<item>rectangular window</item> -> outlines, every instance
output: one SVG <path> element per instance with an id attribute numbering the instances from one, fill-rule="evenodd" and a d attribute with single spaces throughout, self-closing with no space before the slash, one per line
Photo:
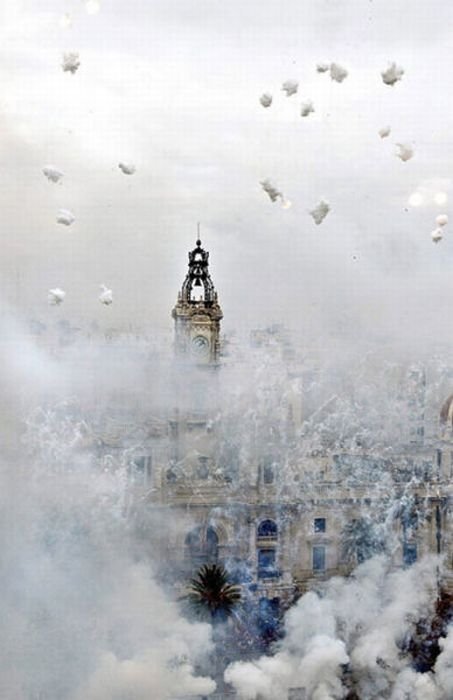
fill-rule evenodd
<path id="1" fill-rule="evenodd" d="M 129 476 L 133 482 L 147 486 L 150 484 L 152 471 L 152 461 L 151 456 L 136 456 L 129 465 Z"/>
<path id="2" fill-rule="evenodd" d="M 317 546 L 313 546 L 313 572 L 325 572 L 326 546 Z"/>
<path id="3" fill-rule="evenodd" d="M 417 558 L 417 543 L 411 543 L 403 542 L 403 561 L 406 566 L 410 566 L 416 562 Z"/>
<path id="4" fill-rule="evenodd" d="M 315 518 L 314 521 L 314 532 L 317 533 L 325 533 L 326 531 L 326 519 L 324 518 Z"/>
<path id="5" fill-rule="evenodd" d="M 277 575 L 276 566 L 275 568 L 276 558 L 276 549 L 258 549 L 258 578 L 274 577 Z"/>
<path id="6" fill-rule="evenodd" d="M 263 478 L 264 484 L 272 484 L 274 481 L 274 470 L 273 465 L 266 464 L 263 468 Z"/>

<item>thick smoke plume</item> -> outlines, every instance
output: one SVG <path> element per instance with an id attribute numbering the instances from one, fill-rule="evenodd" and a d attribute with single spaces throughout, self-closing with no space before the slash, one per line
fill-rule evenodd
<path id="1" fill-rule="evenodd" d="M 31 343 L 21 342 L 20 330 L 7 327 L 22 352 L 18 360 L 7 353 L 3 356 L 4 388 L 15 386 L 16 401 L 8 404 L 11 431 L 22 436 L 20 451 L 16 446 L 3 455 L 0 477 L 0 547 L 2 558 L 0 615 L 3 640 L 0 667 L 0 695 L 5 699 L 88 700 L 143 700 L 212 693 L 215 681 L 201 675 L 195 666 L 211 651 L 211 633 L 208 625 L 188 623 L 156 582 L 160 564 L 157 545 L 159 531 L 151 532 L 146 553 L 140 548 L 128 515 L 127 466 L 112 469 L 107 460 L 101 470 L 97 461 L 92 419 L 94 412 L 86 409 L 97 393 L 98 409 L 104 411 L 114 389 L 111 378 L 105 389 L 98 380 L 97 391 L 83 381 L 80 363 L 68 362 L 69 352 L 63 362 L 47 359 Z M 27 401 L 22 401 L 18 388 L 27 387 Z M 104 371 L 111 374 L 111 362 L 106 355 Z M 46 392 L 36 380 L 47 377 Z M 91 351 L 84 358 L 97 364 Z M 76 395 L 68 395 L 79 381 Z M 79 362 L 85 348 L 78 346 Z M 127 382 L 127 369 L 122 378 Z"/>
<path id="2" fill-rule="evenodd" d="M 416 691 L 418 697 L 448 699 L 453 677 L 448 654 L 453 633 L 443 643 L 443 651 L 438 659 L 434 674 L 425 675 L 416 673 L 411 666 L 411 660 L 404 651 L 407 638 L 413 624 L 424 615 L 432 613 L 437 593 L 436 562 L 429 556 L 409 570 L 391 571 L 386 557 L 377 557 L 360 566 L 350 579 L 333 578 L 319 593 L 308 592 L 286 616 L 286 636 L 272 657 L 264 657 L 251 663 L 236 662 L 225 671 L 225 679 L 233 685 L 244 700 L 254 700 L 259 697 L 268 700 L 287 700 L 289 688 L 305 689 L 307 698 L 330 700 L 345 698 L 350 687 L 360 698 L 373 699 L 413 697 L 409 694 Z"/>

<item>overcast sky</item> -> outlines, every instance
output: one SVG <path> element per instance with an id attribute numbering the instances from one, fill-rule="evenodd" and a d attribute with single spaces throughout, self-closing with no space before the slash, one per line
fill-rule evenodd
<path id="1" fill-rule="evenodd" d="M 0 109 L 1 129 L 0 193 L 2 216 L 1 290 L 3 299 L 22 318 L 38 318 L 50 325 L 62 317 L 82 325 L 98 319 L 102 325 L 126 328 L 131 324 L 153 330 L 171 329 L 170 312 L 187 268 L 187 252 L 195 242 L 197 221 L 201 221 L 201 237 L 211 256 L 211 270 L 224 312 L 224 329 L 244 329 L 280 319 L 308 337 L 346 332 L 353 343 L 363 338 L 393 342 L 402 337 L 411 348 L 431 338 L 453 341 L 449 312 L 453 290 L 453 220 L 438 246 L 430 241 L 436 214 L 449 212 L 449 202 L 439 206 L 433 199 L 440 191 L 452 199 L 453 130 L 450 82 L 453 10 L 450 0 L 426 2 L 403 0 L 231 0 L 101 0 L 98 13 L 90 14 L 83 0 L 2 0 L 0 42 L 2 49 Z M 341 85 L 316 72 L 316 63 L 332 61 L 346 67 L 350 74 Z M 258 183 L 268 177 L 293 204 L 288 210 L 270 201 Z M 393 87 L 384 84 L 379 73 L 393 60 L 406 70 L 402 80 Z M 74 75 L 61 69 L 63 51 L 79 51 L 81 66 Z M 318 227 L 307 212 L 325 197 L 332 210 Z M 61 308 L 47 306 L 47 289 L 59 286 L 68 294 Z M 65 172 L 62 184 L 48 183 L 41 169 L 51 163 Z M 101 282 L 114 289 L 114 305 L 104 308 L 97 299 Z M 56 212 L 63 207 L 73 211 L 77 220 L 70 228 L 55 223 Z M 416 155 L 406 163 L 394 156 L 397 141 L 413 146 Z M 287 99 L 280 86 L 287 79 L 299 80 L 299 93 Z M 300 116 L 301 100 L 312 99 L 316 111 L 305 119 Z M 137 173 L 127 177 L 118 168 L 118 161 L 135 163 Z M 265 110 L 258 102 L 264 90 L 273 94 L 273 105 Z M 377 131 L 388 123 L 393 128 L 389 139 L 381 139 Z M 409 196 L 418 190 L 422 195 L 420 206 L 409 205 Z M 64 14 L 70 14 L 73 26 L 64 28 Z"/>

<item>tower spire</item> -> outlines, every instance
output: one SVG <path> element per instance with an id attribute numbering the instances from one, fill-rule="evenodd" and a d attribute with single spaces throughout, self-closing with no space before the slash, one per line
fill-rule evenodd
<path id="1" fill-rule="evenodd" d="M 223 316 L 218 300 L 217 294 L 209 272 L 209 252 L 202 247 L 200 236 L 200 225 L 198 221 L 196 246 L 188 255 L 189 261 L 188 270 L 179 293 L 177 303 L 172 312 L 175 323 L 175 346 L 177 355 L 189 357 L 198 364 L 217 366 L 220 355 L 220 321 Z"/>
<path id="2" fill-rule="evenodd" d="M 201 247 L 201 240 L 198 238 L 196 242 L 196 247 L 188 254 L 189 260 L 189 268 L 182 286 L 181 297 L 184 302 L 190 305 L 202 303 L 207 307 L 212 306 L 216 299 L 215 289 L 209 273 L 209 253 Z M 198 296 L 194 297 L 194 287 L 201 287 L 203 291 L 202 297 Z"/>

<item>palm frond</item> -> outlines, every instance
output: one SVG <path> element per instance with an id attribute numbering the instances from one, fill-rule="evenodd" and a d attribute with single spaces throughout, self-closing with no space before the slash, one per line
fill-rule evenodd
<path id="1" fill-rule="evenodd" d="M 221 566 L 217 564 L 208 564 L 201 567 L 196 576 L 191 579 L 188 586 L 189 592 L 184 598 L 189 604 L 192 609 L 200 616 L 211 619 L 212 621 L 223 620 L 230 616 L 234 608 L 241 601 L 241 591 L 240 587 L 230 582 L 228 572 Z"/>

